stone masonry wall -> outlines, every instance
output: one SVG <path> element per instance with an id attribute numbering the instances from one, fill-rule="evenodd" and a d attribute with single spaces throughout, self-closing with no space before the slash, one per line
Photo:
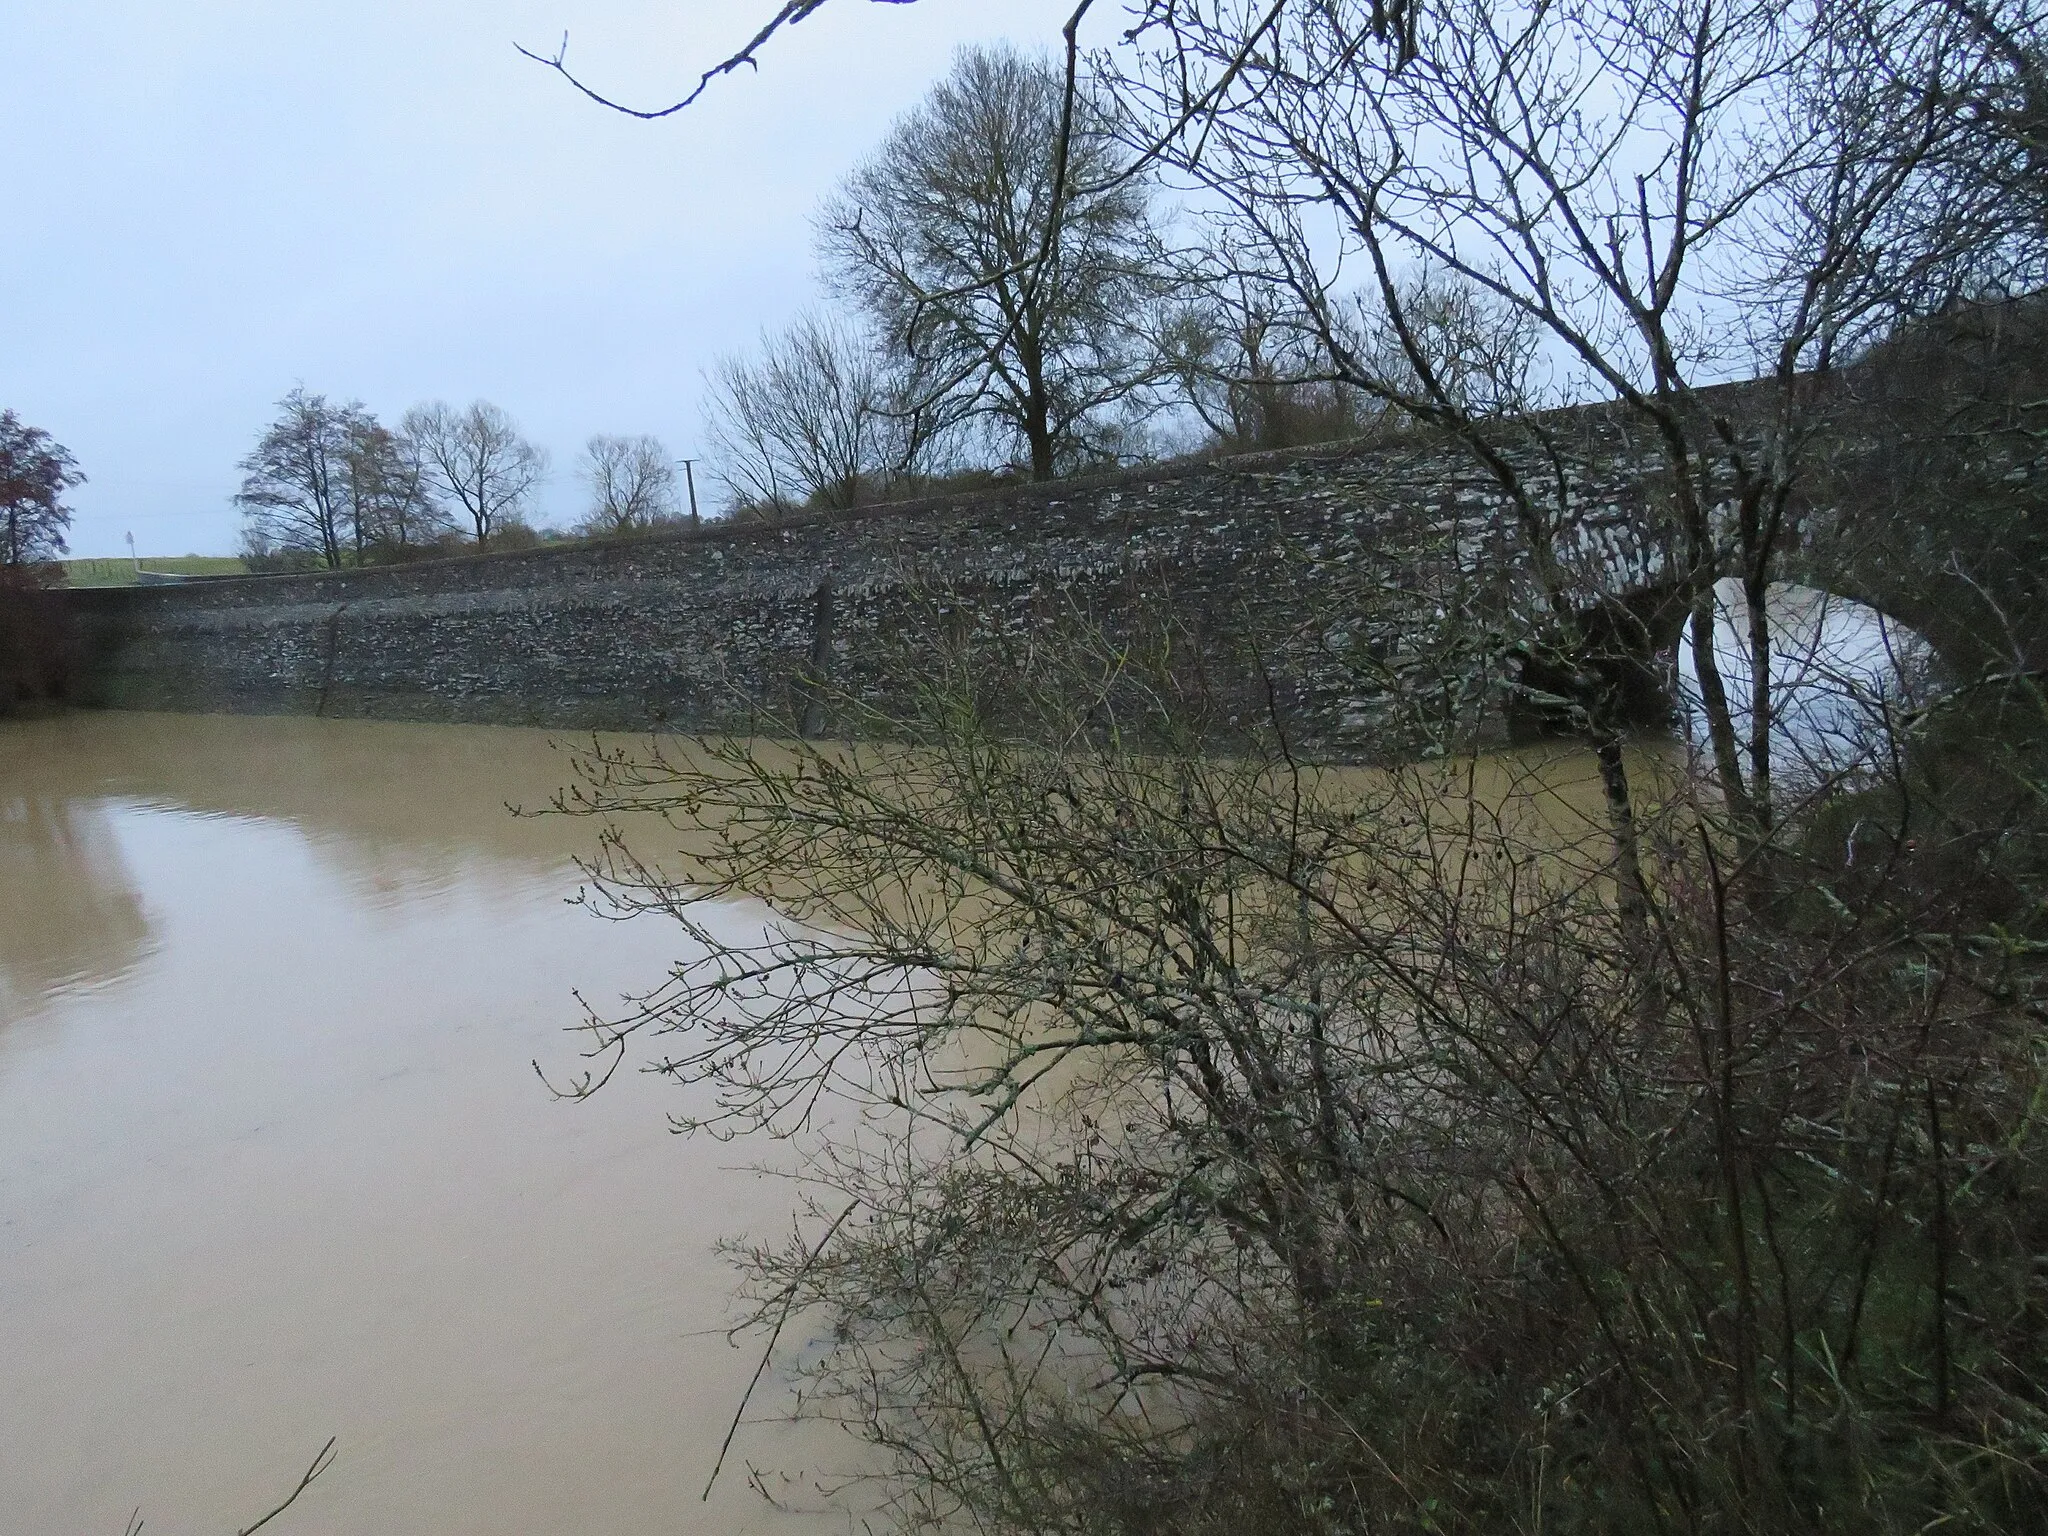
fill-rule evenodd
<path id="1" fill-rule="evenodd" d="M 1373 755 L 1379 722 L 1376 669 L 1481 591 L 1506 621 L 1515 605 L 1516 540 L 1495 485 L 1461 448 L 1418 434 L 1339 449 L 1264 456 L 877 508 L 780 527 L 708 527 L 700 532 L 316 575 L 232 579 L 68 594 L 88 660 L 84 700 L 113 707 L 523 723 L 572 728 L 794 731 L 806 725 L 809 674 L 820 665 L 835 689 L 883 707 L 900 706 L 913 683 L 920 638 L 949 625 L 957 638 L 1023 633 L 1073 607 L 1123 623 L 1141 608 L 1162 609 L 1240 661 L 1253 654 L 1301 747 L 1332 758 Z M 1641 521 L 1645 462 L 1603 412 L 1570 419 L 1571 500 L 1594 546 Z"/>

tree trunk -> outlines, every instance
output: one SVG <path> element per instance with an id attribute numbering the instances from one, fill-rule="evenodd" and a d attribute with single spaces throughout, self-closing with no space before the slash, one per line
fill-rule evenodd
<path id="1" fill-rule="evenodd" d="M 1041 422 L 1034 423 L 1028 434 L 1030 442 L 1032 461 L 1032 478 L 1036 481 L 1049 481 L 1056 478 L 1054 451 L 1050 435 Z"/>
<path id="2" fill-rule="evenodd" d="M 1624 940 L 1633 958 L 1644 955 L 1649 941 L 1649 897 L 1641 859 L 1641 851 L 1621 735 L 1610 730 L 1601 732 L 1594 743 L 1613 842 L 1618 909 Z"/>
<path id="3" fill-rule="evenodd" d="M 1044 363 L 1034 340 L 1028 336 L 1021 338 L 1020 360 L 1026 379 L 1023 426 L 1031 452 L 1033 481 L 1048 481 L 1055 478 L 1055 455 L 1051 416 L 1050 395 L 1045 382 Z"/>
<path id="4" fill-rule="evenodd" d="M 1725 802 L 1735 822 L 1747 832 L 1754 822 L 1731 707 L 1714 652 L 1714 638 L 1717 622 L 1715 589 L 1710 581 L 1696 600 L 1689 625 L 1701 709 L 1715 761 L 1716 775 Z"/>
<path id="5" fill-rule="evenodd" d="M 1751 774 L 1746 789 L 1755 830 L 1760 834 L 1770 831 L 1772 819 L 1772 776 L 1770 731 L 1774 709 L 1772 697 L 1772 667 L 1767 577 L 1760 558 L 1752 561 L 1744 579 L 1747 625 L 1746 641 L 1750 654 L 1751 680 L 1748 731 Z"/>

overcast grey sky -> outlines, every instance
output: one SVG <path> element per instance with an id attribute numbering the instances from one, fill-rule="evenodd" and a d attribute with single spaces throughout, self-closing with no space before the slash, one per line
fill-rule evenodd
<path id="1" fill-rule="evenodd" d="M 73 553 L 117 555 L 131 529 L 143 554 L 230 553 L 237 536 L 235 463 L 294 384 L 364 401 L 388 421 L 421 398 L 494 399 L 555 456 L 540 518 L 566 522 L 581 505 L 573 466 L 591 432 L 656 432 L 680 455 L 698 447 L 702 369 L 818 297 L 807 220 L 816 202 L 944 68 L 958 43 L 999 38 L 1050 45 L 1072 0 L 922 0 L 906 7 L 841 0 L 776 43 L 760 74 L 731 76 L 679 117 L 648 125 L 604 112 L 513 51 L 514 40 L 549 48 L 567 29 L 573 63 L 596 82 L 636 101 L 664 101 L 759 23 L 772 0 L 126 0 L 0 0 L 0 133 L 12 148 L 0 267 L 8 309 L 0 340 L 0 402 L 68 444 L 91 479 L 74 494 Z"/>

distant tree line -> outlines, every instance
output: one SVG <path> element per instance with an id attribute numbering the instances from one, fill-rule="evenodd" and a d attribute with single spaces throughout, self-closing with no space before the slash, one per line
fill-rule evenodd
<path id="1" fill-rule="evenodd" d="M 528 521 L 534 492 L 548 474 L 549 454 L 523 436 L 508 413 L 486 400 L 458 408 L 438 400 L 416 405 L 389 428 L 359 401 L 340 402 L 300 386 L 279 401 L 277 415 L 239 466 L 244 478 L 234 501 L 244 515 L 243 554 L 254 569 L 329 568 L 410 560 L 437 553 L 524 547 L 560 534 L 535 529 Z M 672 523 L 680 517 L 674 463 L 658 438 L 597 435 L 588 440 L 579 471 L 590 497 L 576 533 L 586 536 L 624 536 Z"/>
<path id="2" fill-rule="evenodd" d="M 1569 95 L 1591 81 L 1613 17 L 1596 7 L 1557 21 L 1483 19 L 1485 33 L 1465 39 L 1406 6 L 1324 9 L 1285 0 L 1241 16 L 1231 5 L 1134 5 L 1136 47 L 1059 60 L 1005 46 L 962 49 L 949 72 L 818 210 L 815 248 L 836 307 L 807 315 L 711 369 L 707 429 L 731 508 L 753 517 L 836 509 L 993 472 L 1042 479 L 1157 455 L 1280 448 L 1357 436 L 1382 423 L 1424 421 L 1451 428 L 1548 405 L 1695 388 L 1772 369 L 1826 370 L 1880 339 L 1893 317 L 2027 284 L 2039 266 L 2042 82 L 2026 9 L 1943 3 L 1910 29 L 1866 3 L 1824 23 L 1767 27 L 1744 10 L 1720 56 L 1755 72 L 1721 86 L 1658 66 L 1606 120 L 1620 135 L 1604 145 Z M 1729 114 L 1774 94 L 1786 114 L 1833 139 L 1761 134 L 1736 155 Z M 1685 151 L 1642 178 L 1647 205 L 1631 204 L 1622 150 L 1662 132 Z M 1631 25 L 1666 28 L 1662 58 L 1699 58 L 1677 11 Z M 1516 104 L 1490 98 L 1488 85 L 1521 78 L 1557 95 Z M 775 10 L 740 61 L 817 5 Z M 1934 33 L 1954 61 L 1948 79 L 1928 81 Z M 1779 309 L 1761 326 L 1745 306 L 1769 288 Z M 1857 147 L 1893 130 L 1908 137 L 1859 162 Z M 1374 90 L 1384 91 L 1371 136 L 1356 134 Z M 1368 81 L 1365 58 L 1398 60 L 1383 82 Z M 1470 156 L 1449 171 L 1445 145 Z"/>
<path id="3" fill-rule="evenodd" d="M 1000 46 L 961 50 L 947 74 L 817 211 L 815 241 L 831 300 L 708 369 L 705 426 L 711 472 L 729 516 L 768 520 L 1013 477 L 1042 480 L 1164 456 L 1283 448 L 1358 436 L 1406 415 L 1416 377 L 1404 333 L 1475 415 L 1517 411 L 1537 402 L 1538 324 L 1467 276 L 1424 264 L 1399 279 L 1394 306 L 1352 295 L 1315 312 L 1213 210 L 1199 221 L 1167 205 L 1160 166 L 1106 75 L 1071 80 L 1054 59 Z M 298 389 L 289 394 L 241 468 L 246 557 L 258 566 L 356 564 L 533 542 L 532 494 L 547 472 L 546 455 L 491 403 L 417 405 L 389 428 L 362 404 Z M 577 535 L 614 536 L 663 526 L 682 516 L 674 460 L 658 439 L 599 436 L 589 440 L 580 470 L 590 496 Z"/>
<path id="4" fill-rule="evenodd" d="M 1279 448 L 1358 435 L 1383 413 L 1367 393 L 1338 380 L 1308 328 L 1273 311 L 1269 284 L 1234 273 L 1228 252 L 1188 237 L 1162 200 L 1157 168 L 1131 143 L 1130 124 L 1100 80 L 1085 80 L 1070 99 L 1067 72 L 1052 59 L 1001 46 L 963 49 L 947 74 L 822 206 L 815 220 L 817 251 L 837 308 L 809 313 L 710 370 L 707 433 L 733 511 L 772 518 L 803 508 L 831 511 L 925 487 L 1006 474 L 1039 480 L 1176 452 Z M 1492 362 L 1517 378 L 1528 362 L 1528 328 L 1462 290 L 1441 302 L 1463 308 L 1497 344 Z"/>
<path id="5" fill-rule="evenodd" d="M 1606 145 L 1570 107 L 1570 62 L 1536 18 L 1464 38 L 1403 5 L 1337 9 L 1284 0 L 1247 21 L 1227 5 L 1138 5 L 1137 48 L 1060 59 L 1003 45 L 969 49 L 816 211 L 815 247 L 830 299 L 708 369 L 705 423 L 711 471 L 729 514 L 770 520 L 1017 476 L 1044 479 L 1159 457 L 1290 448 L 1422 421 L 1450 431 L 1548 406 L 1620 396 L 1676 445 L 1692 437 L 1672 413 L 1704 383 L 1834 366 L 1880 340 L 1892 318 L 2026 283 L 2039 266 L 2041 85 L 2026 12 L 1951 0 L 1880 48 L 1870 0 L 1826 26 L 1788 23 L 1770 36 L 1746 11 L 1722 55 L 1758 72 L 1723 91 L 1660 71 L 1633 84 Z M 361 409 L 295 393 L 245 469 L 252 555 L 336 563 L 522 542 L 542 462 L 495 407 L 421 407 L 381 436 Z M 587 534 L 633 532 L 677 517 L 673 460 L 653 440 L 597 438 L 586 449 Z M 1760 136 L 1737 156 L 1728 114 L 1773 92 L 1788 115 L 1835 137 Z M 306 401 L 322 407 L 338 475 L 291 446 Z M 1591 10 L 1558 23 L 1591 78 L 1608 20 Z M 1674 135 L 1690 158 L 1650 160 L 1635 204 L 1621 162 L 1657 134 Z M 1558 96 L 1516 105 L 1488 98 L 1487 81 L 1525 78 Z M 737 63 L 818 5 L 777 9 Z M 1931 31 L 1953 46 L 1952 78 L 1926 83 Z M 1856 146 L 1893 129 L 1918 137 L 1858 163 Z M 1372 134 L 1357 134 L 1370 91 L 1384 88 Z M 1367 81 L 1366 58 L 1399 60 L 1384 82 Z M 1702 52 L 1672 30 L 1664 58 Z M 1704 460 L 1675 448 L 1681 482 Z M 1744 307 L 1769 288 L 1770 319 Z M 1443 145 L 1470 156 L 1450 173 Z M 1531 66 L 1515 46 L 1551 50 Z"/>
<path id="6" fill-rule="evenodd" d="M 1525 410 L 1559 395 L 1541 387 L 1542 322 L 1473 274 L 1438 260 L 1413 260 L 1387 290 L 1298 290 L 1285 264 L 1299 231 L 1262 253 L 1250 234 L 1279 232 L 1269 220 L 1239 229 L 1216 198 L 1199 218 L 1169 205 L 1162 190 L 1166 162 L 1128 106 L 1132 85 L 1100 72 L 1075 79 L 1054 59 L 1002 46 L 962 49 L 949 72 L 824 203 L 815 220 L 817 250 L 836 308 L 812 311 L 710 370 L 707 434 L 732 512 L 767 519 L 1010 475 L 1040 480 L 1162 456 L 1271 450 L 1357 437 L 1391 422 L 1413 420 L 1427 377 L 1476 418 Z"/>

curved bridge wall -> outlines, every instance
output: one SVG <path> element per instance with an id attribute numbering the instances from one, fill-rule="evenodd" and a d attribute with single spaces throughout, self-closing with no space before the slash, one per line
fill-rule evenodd
<path id="1" fill-rule="evenodd" d="M 959 638 L 1017 636 L 1077 608 L 1116 624 L 1150 608 L 1255 668 L 1302 748 L 1337 758 L 1373 755 L 1383 712 L 1369 675 L 1474 601 L 1513 608 L 1517 553 L 1493 483 L 1455 446 L 1414 436 L 1369 445 L 995 491 L 777 527 L 723 527 L 616 543 L 303 576 L 209 580 L 171 587 L 83 590 L 68 595 L 85 657 L 83 702 L 137 709 L 318 714 L 632 730 L 659 724 L 712 731 L 819 729 L 809 676 L 884 708 L 899 706 L 915 683 L 917 640 L 942 626 Z M 1571 501 L 1593 553 L 1612 567 L 1616 542 L 1644 516 L 1643 458 L 1596 412 L 1575 417 Z"/>

